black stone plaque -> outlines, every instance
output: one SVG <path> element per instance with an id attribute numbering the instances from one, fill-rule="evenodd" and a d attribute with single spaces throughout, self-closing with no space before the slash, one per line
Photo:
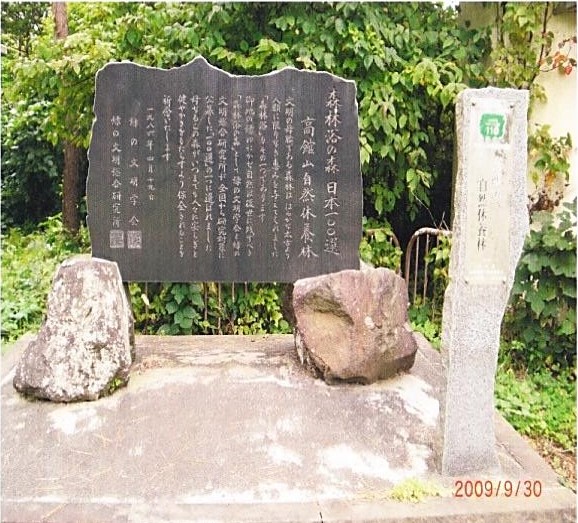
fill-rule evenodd
<path id="1" fill-rule="evenodd" d="M 201 57 L 184 66 L 166 71 L 125 62 L 107 64 L 96 76 L 95 118 L 89 156 L 90 165 L 87 186 L 88 220 L 93 256 L 117 261 L 124 281 L 293 281 L 304 277 L 359 267 L 358 248 L 361 235 L 362 196 L 355 83 L 324 72 L 309 72 L 288 68 L 262 76 L 233 76 L 214 67 Z"/>

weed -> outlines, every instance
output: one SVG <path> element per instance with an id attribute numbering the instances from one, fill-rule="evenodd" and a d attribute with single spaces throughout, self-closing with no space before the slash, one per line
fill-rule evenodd
<path id="1" fill-rule="evenodd" d="M 425 481 L 415 478 L 410 478 L 398 484 L 389 492 L 388 497 L 393 500 L 401 502 L 409 502 L 416 503 L 424 501 L 426 498 L 437 497 L 441 497 L 447 494 L 447 489 L 431 481 Z"/>

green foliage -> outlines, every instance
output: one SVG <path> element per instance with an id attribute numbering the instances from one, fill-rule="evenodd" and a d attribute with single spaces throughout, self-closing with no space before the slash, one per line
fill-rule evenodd
<path id="1" fill-rule="evenodd" d="M 554 36 L 552 32 L 547 30 L 547 22 L 550 15 L 550 5 L 545 2 L 505 2 L 495 4 L 496 16 L 497 41 L 494 46 L 490 57 L 492 65 L 486 73 L 489 83 L 498 87 L 509 87 L 517 89 L 529 89 L 531 100 L 545 100 L 544 88 L 539 84 L 535 80 L 540 71 L 539 59 L 551 45 Z"/>
<path id="2" fill-rule="evenodd" d="M 409 316 L 413 329 L 423 334 L 434 347 L 439 349 L 441 345 L 441 328 L 443 304 L 445 291 L 449 281 L 449 260 L 451 248 L 451 235 L 437 235 L 435 244 L 425 255 L 425 266 L 422 272 L 418 274 L 416 291 L 419 295 L 413 296 L 413 280 L 407 283 L 410 287 L 411 306 L 409 310 Z M 427 274 L 427 282 L 423 281 Z M 426 290 L 423 294 L 424 282 Z"/>
<path id="3" fill-rule="evenodd" d="M 575 366 L 576 358 L 576 236 L 573 228 L 576 224 L 576 200 L 572 205 L 566 204 L 563 212 L 557 216 L 545 211 L 536 212 L 533 216 L 531 231 L 524 248 L 524 252 L 518 266 L 510 304 L 504 320 L 503 333 L 505 341 L 517 340 L 525 344 L 524 361 L 517 361 L 531 369 L 550 368 L 554 370 Z"/>
<path id="4" fill-rule="evenodd" d="M 426 256 L 426 261 L 428 265 L 432 270 L 430 278 L 430 289 L 429 294 L 431 298 L 433 308 L 441 312 L 445 290 L 449 282 L 449 266 L 451 247 L 451 235 L 437 235 L 436 245 L 430 249 Z"/>
<path id="5" fill-rule="evenodd" d="M 59 263 L 74 253 L 89 252 L 87 231 L 83 228 L 76 239 L 63 232 L 60 216 L 47 219 L 36 232 L 25 234 L 18 228 L 11 228 L 7 234 L 2 236 L 2 271 L 0 313 L 2 329 L 1 333 L 3 341 L 13 341 L 26 332 L 38 328 L 45 312 L 47 295 L 56 269 Z"/>
<path id="6" fill-rule="evenodd" d="M 88 147 L 93 116 L 92 107 L 94 92 L 94 77 L 99 68 L 114 57 L 115 43 L 108 38 L 115 38 L 119 30 L 115 25 L 122 14 L 130 10 L 130 6 L 121 4 L 107 4 L 67 3 L 70 36 L 66 39 L 54 41 L 54 19 L 50 16 L 44 19 L 42 32 L 30 41 L 31 50 L 29 56 L 15 58 L 9 54 L 5 64 L 11 73 L 12 79 L 4 94 L 8 103 L 41 99 L 51 105 L 41 129 L 45 139 L 55 145 L 66 140 L 83 147 Z"/>
<path id="7" fill-rule="evenodd" d="M 42 27 L 42 22 L 48 13 L 48 3 L 22 2 L 3 2 L 0 7 L 1 11 L 2 31 L 2 44 L 12 51 L 16 51 L 20 55 L 29 55 L 31 51 L 31 39 L 40 32 Z"/>
<path id="8" fill-rule="evenodd" d="M 574 371 L 567 369 L 554 378 L 547 369 L 532 373 L 519 378 L 511 368 L 501 368 L 497 375 L 496 384 L 496 405 L 498 409 L 512 426 L 519 432 L 531 437 L 541 437 L 549 439 L 568 451 L 576 449 L 576 377 Z"/>
<path id="9" fill-rule="evenodd" d="M 364 233 L 359 248 L 361 259 L 367 263 L 374 267 L 385 267 L 397 272 L 401 270 L 401 265 L 402 251 L 389 223 L 381 223 L 374 219 L 363 217 L 363 224 Z"/>
<path id="10" fill-rule="evenodd" d="M 451 172 L 454 97 L 465 85 L 480 85 L 481 61 L 489 50 L 488 32 L 470 30 L 459 25 L 455 11 L 437 4 L 309 3 L 186 3 L 182 4 L 148 3 L 68 3 L 69 38 L 55 43 L 50 19 L 45 20 L 43 34 L 32 39 L 30 56 L 6 62 L 13 80 L 5 91 L 9 101 L 30 100 L 39 95 L 50 104 L 50 111 L 41 129 L 52 144 L 65 140 L 87 147 L 90 136 L 94 80 L 97 70 L 111 60 L 129 60 L 146 65 L 166 68 L 182 65 L 201 53 L 214 64 L 233 73 L 253 74 L 264 73 L 289 65 L 304 69 L 328 71 L 356 81 L 358 87 L 361 157 L 370 209 L 381 215 L 402 209 L 414 218 L 421 205 L 429 205 L 431 189 L 442 172 Z"/>
<path id="11" fill-rule="evenodd" d="M 435 311 L 430 303 L 422 303 L 418 302 L 417 304 L 412 304 L 408 310 L 408 314 L 411 326 L 413 330 L 422 334 L 432 345 L 437 350 L 441 350 L 441 311 Z"/>
<path id="12" fill-rule="evenodd" d="M 110 381 L 105 388 L 105 394 L 107 395 L 111 395 L 117 390 L 122 387 L 127 385 L 127 381 L 118 377 L 114 377 Z"/>
<path id="13" fill-rule="evenodd" d="M 291 332 L 289 324 L 283 316 L 281 308 L 281 286 L 274 284 L 229 284 L 203 283 L 174 283 L 152 284 L 131 283 L 129 287 L 137 331 L 149 334 L 245 334 L 286 333 Z"/>
<path id="14" fill-rule="evenodd" d="M 292 329 L 283 314 L 284 285 L 276 284 L 224 284 L 172 283 L 154 284 L 130 283 L 129 288 L 137 331 L 146 334 L 242 334 L 290 333 Z M 2 299 L 0 306 L 3 341 L 13 341 L 26 332 L 38 328 L 45 312 L 47 297 L 55 271 L 63 260 L 75 254 L 90 252 L 87 229 L 82 228 L 78 237 L 72 237 L 63 230 L 59 214 L 41 224 L 37 231 L 26 234 L 21 229 L 13 227 L 2 238 Z"/>
<path id="15" fill-rule="evenodd" d="M 281 302 L 282 298 L 279 285 L 272 284 L 268 285 L 249 284 L 248 291 L 240 293 L 237 303 L 238 311 L 233 326 L 233 334 L 240 334 L 283 333 L 290 333 L 292 331 L 288 322 L 283 316 Z"/>
<path id="16" fill-rule="evenodd" d="M 506 343 L 502 350 L 501 359 L 506 358 L 514 368 L 526 368 L 533 371 L 545 368 L 555 371 L 576 366 L 576 238 L 575 234 L 576 214 L 575 203 L 564 205 L 564 212 L 558 215 L 543 211 L 534 213 L 530 234 L 516 272 L 514 285 L 502 328 L 502 338 Z M 428 286 L 425 298 L 418 296 L 412 300 L 409 315 L 413 330 L 421 331 L 434 346 L 440 345 L 441 317 L 445 289 L 449 278 L 448 274 L 451 239 L 447 237 L 440 237 L 440 243 L 430 250 L 426 257 L 429 267 Z M 417 284 L 418 293 L 423 287 L 423 277 L 419 277 Z M 408 285 L 413 288 L 413 279 Z M 414 289 L 410 287 L 410 296 Z"/>
<path id="17" fill-rule="evenodd" d="M 62 153 L 43 138 L 41 131 L 48 109 L 48 104 L 44 102 L 29 103 L 21 101 L 1 113 L 2 125 L 2 172 L 1 189 L 2 203 L 1 210 L 3 231 L 12 226 L 36 225 L 56 213 L 60 206 L 59 196 L 60 175 L 62 160 Z"/>

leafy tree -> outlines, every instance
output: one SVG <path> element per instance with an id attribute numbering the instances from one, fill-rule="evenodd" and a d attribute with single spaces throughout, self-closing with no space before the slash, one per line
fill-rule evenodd
<path id="1" fill-rule="evenodd" d="M 365 184 L 367 213 L 387 217 L 398 223 L 412 219 L 431 205 L 432 189 L 440 179 L 448 207 L 453 143 L 453 101 L 457 93 L 467 85 L 477 85 L 481 80 L 481 61 L 489 50 L 487 34 L 461 27 L 454 11 L 436 4 L 380 3 L 229 3 L 225 4 L 69 3 L 68 19 L 70 35 L 63 41 L 54 42 L 50 28 L 32 40 L 30 57 L 11 64 L 15 82 L 7 94 L 9 100 L 33 99 L 37 92 L 51 104 L 43 129 L 51 143 L 69 141 L 78 146 L 88 147 L 93 113 L 94 77 L 98 69 L 111 60 L 128 60 L 147 65 L 167 68 L 182 65 L 201 53 L 213 64 L 233 73 L 258 74 L 289 66 L 312 70 L 324 70 L 355 80 L 358 87 L 361 157 Z"/>
<path id="2" fill-rule="evenodd" d="M 51 106 L 50 102 L 43 100 L 38 96 L 17 100 L 10 104 L 6 103 L 4 91 L 9 88 L 13 80 L 12 64 L 30 55 L 32 50 L 32 42 L 42 31 L 44 22 L 49 12 L 48 4 L 15 2 L 5 2 L 0 5 L 2 31 L 1 38 L 3 49 L 2 68 L 2 109 L 1 113 L 2 135 L 1 151 L 2 167 L 1 191 L 2 197 L 2 231 L 12 226 L 25 226 L 37 224 L 59 211 L 58 199 L 62 159 L 62 152 L 47 142 L 42 130 L 43 122 Z"/>
<path id="3" fill-rule="evenodd" d="M 18 2 L 3 2 L 0 7 L 2 29 L 3 35 L 2 42 L 6 47 L 11 49 L 21 55 L 30 56 L 32 38 L 40 32 L 42 27 L 42 23 L 47 14 L 47 5 L 42 3 Z"/>
<path id="4" fill-rule="evenodd" d="M 69 139 L 65 139 L 63 143 L 64 154 L 63 177 L 63 192 L 62 209 L 63 225 L 66 230 L 74 234 L 78 233 L 80 226 L 80 201 L 82 192 L 81 185 L 81 174 L 83 150 Z M 65 41 L 69 35 L 67 10 L 65 2 L 55 2 L 51 5 L 55 23 L 54 35 L 57 41 Z M 68 113 L 65 119 L 65 126 L 70 127 L 74 118 L 74 114 Z"/>

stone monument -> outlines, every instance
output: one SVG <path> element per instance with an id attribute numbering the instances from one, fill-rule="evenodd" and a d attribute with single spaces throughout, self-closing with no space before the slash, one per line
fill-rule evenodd
<path id="1" fill-rule="evenodd" d="M 526 187 L 528 91 L 487 88 L 478 90 L 468 89 L 459 94 L 456 107 L 457 163 L 453 207 L 453 235 L 449 274 L 450 282 L 446 291 L 443 310 L 442 349 L 447 379 L 441 419 L 443 435 L 442 474 L 456 476 L 476 472 L 489 472 L 499 470 L 494 429 L 494 382 L 497 364 L 501 323 L 513 284 L 515 271 L 529 227 Z"/>
<path id="2" fill-rule="evenodd" d="M 89 154 L 90 167 L 87 185 L 88 223 L 94 256 L 117 261 L 124 281 L 269 281 L 292 282 L 305 277 L 359 267 L 358 248 L 361 237 L 362 193 L 355 83 L 324 72 L 313 72 L 287 68 L 262 76 L 233 76 L 210 65 L 200 56 L 187 65 L 166 71 L 125 62 L 108 64 L 97 73 L 93 133 Z"/>

